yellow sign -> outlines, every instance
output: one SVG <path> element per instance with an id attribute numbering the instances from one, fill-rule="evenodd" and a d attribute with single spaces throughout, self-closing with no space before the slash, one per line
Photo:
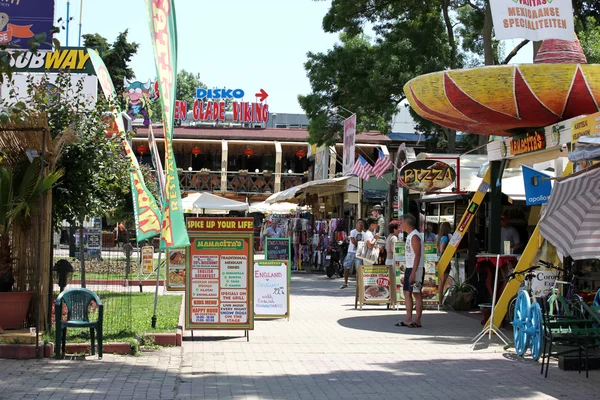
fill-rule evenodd
<path id="1" fill-rule="evenodd" d="M 152 273 L 154 269 L 154 263 L 153 265 L 154 255 L 154 248 L 151 246 L 143 246 L 141 252 L 141 270 L 144 275 L 148 275 Z"/>
<path id="2" fill-rule="evenodd" d="M 587 136 L 596 136 L 600 135 L 600 113 L 595 113 L 578 119 L 573 121 L 571 127 L 571 143 L 573 144 L 577 142 L 580 137 Z"/>

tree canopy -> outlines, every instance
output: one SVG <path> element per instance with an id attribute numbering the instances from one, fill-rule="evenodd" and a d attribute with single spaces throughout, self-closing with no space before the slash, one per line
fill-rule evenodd
<path id="1" fill-rule="evenodd" d="M 515 49 L 506 49 L 504 43 L 493 40 L 493 29 L 489 0 L 439 0 L 435 1 L 409 0 L 333 0 L 330 9 L 323 19 L 323 30 L 327 32 L 340 34 L 340 40 L 330 51 L 308 54 L 305 66 L 312 90 L 310 94 L 298 96 L 299 103 L 311 120 L 309 127 L 309 142 L 320 144 L 331 144 L 341 139 L 342 119 L 351 115 L 338 110 L 349 110 L 357 114 L 358 130 L 363 131 L 375 129 L 387 134 L 390 130 L 393 117 L 404 104 L 403 86 L 411 79 L 422 74 L 456 68 L 506 64 L 529 42 L 523 40 Z M 600 4 L 592 0 L 574 0 L 576 29 L 589 62 L 597 62 L 600 52 L 600 30 L 597 25 L 600 20 Z M 433 148 L 454 152 L 456 132 L 431 123 L 411 112 L 417 123 L 417 131 L 432 139 Z M 469 146 L 475 145 L 478 141 L 467 140 Z M 487 139 L 483 135 L 479 141 Z"/>
<path id="2" fill-rule="evenodd" d="M 138 43 L 128 41 L 128 30 L 123 31 L 125 32 L 120 33 L 112 44 L 109 44 L 107 39 L 99 34 L 86 34 L 82 36 L 84 40 L 84 47 L 97 49 L 100 53 L 113 81 L 114 86 L 117 93 L 123 93 L 123 83 L 125 78 L 130 79 L 135 76 L 134 72 L 129 66 L 132 57 L 136 54 L 139 47 Z"/>

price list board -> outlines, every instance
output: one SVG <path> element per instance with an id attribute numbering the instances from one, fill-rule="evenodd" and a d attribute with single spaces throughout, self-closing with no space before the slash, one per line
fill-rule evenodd
<path id="1" fill-rule="evenodd" d="M 253 292 L 253 218 L 188 218 L 186 222 L 190 241 L 186 274 L 186 329 L 235 329 L 252 330 L 254 323 Z"/>

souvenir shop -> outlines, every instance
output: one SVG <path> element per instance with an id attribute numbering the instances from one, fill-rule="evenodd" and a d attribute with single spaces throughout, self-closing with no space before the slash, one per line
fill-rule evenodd
<path id="1" fill-rule="evenodd" d="M 316 219 L 310 211 L 285 214 L 269 214 L 264 220 L 261 230 L 261 244 L 264 249 L 264 239 L 268 228 L 272 227 L 278 236 L 284 238 L 290 238 L 292 254 L 292 270 L 298 270 L 311 271 L 315 270 L 319 271 L 323 270 L 328 248 L 346 240 L 347 236 L 347 225 L 343 218 Z"/>

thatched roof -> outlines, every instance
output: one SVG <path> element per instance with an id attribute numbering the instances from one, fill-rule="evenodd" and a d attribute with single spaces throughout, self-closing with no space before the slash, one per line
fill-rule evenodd
<path id="1" fill-rule="evenodd" d="M 26 152 L 29 148 L 35 150 L 40 154 L 42 150 L 42 141 L 44 129 L 46 130 L 45 159 L 49 166 L 53 169 L 61 153 L 64 146 L 73 142 L 77 139 L 76 134 L 69 129 L 51 140 L 49 131 L 47 118 L 45 113 L 31 114 L 24 120 L 17 118 L 10 119 L 6 122 L 0 122 L 0 152 L 4 153 L 2 163 L 8 165 L 15 165 L 27 158 Z"/>

